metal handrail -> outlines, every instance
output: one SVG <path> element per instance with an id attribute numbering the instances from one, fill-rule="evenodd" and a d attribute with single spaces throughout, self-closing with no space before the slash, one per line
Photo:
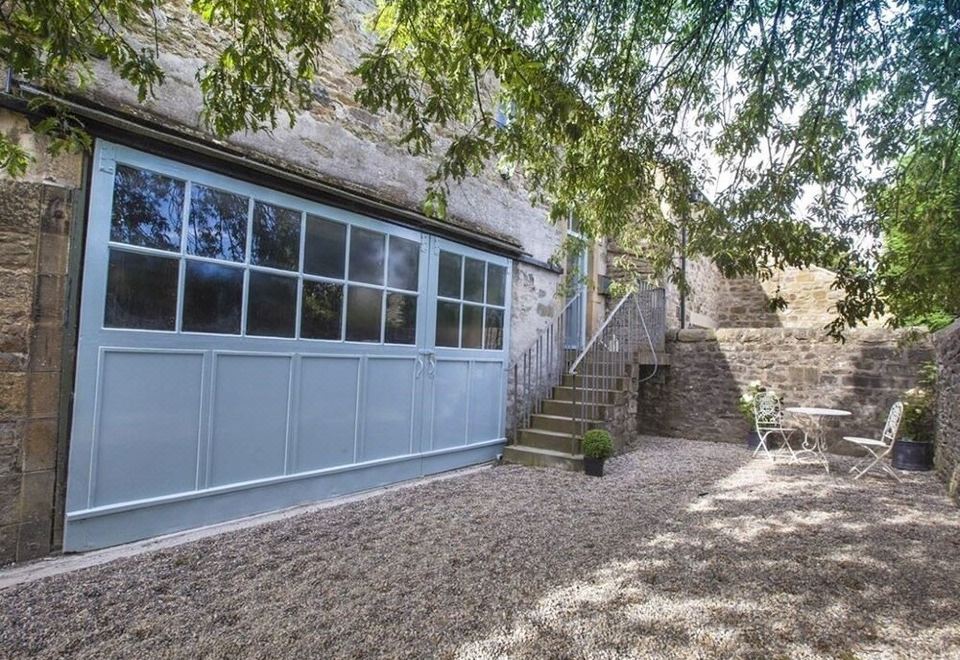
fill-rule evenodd
<path id="1" fill-rule="evenodd" d="M 665 335 L 665 291 L 641 284 L 639 290 L 628 294 L 620 300 L 582 351 L 571 364 L 567 374 L 571 375 L 571 418 L 577 436 L 582 437 L 588 428 L 604 419 L 606 406 L 611 403 L 611 392 L 622 388 L 617 385 L 618 381 L 629 377 L 631 368 L 643 347 L 648 346 L 656 352 L 658 346 L 662 349 Z"/>
<path id="2" fill-rule="evenodd" d="M 544 328 L 539 331 L 537 337 L 526 350 L 515 359 L 507 370 L 511 381 L 507 390 L 512 399 L 508 408 L 510 437 L 515 440 L 520 429 L 529 424 L 531 416 L 541 411 L 543 402 L 552 395 L 553 387 L 560 384 L 567 369 L 568 362 L 566 341 L 567 327 L 572 307 L 586 301 L 581 291 L 565 304 L 558 315 Z"/>

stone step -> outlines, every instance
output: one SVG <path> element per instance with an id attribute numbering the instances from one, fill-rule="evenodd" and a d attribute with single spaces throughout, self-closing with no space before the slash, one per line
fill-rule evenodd
<path id="1" fill-rule="evenodd" d="M 574 405 L 571 401 L 567 400 L 548 399 L 542 402 L 541 407 L 542 414 L 553 415 L 570 417 L 579 412 Z M 598 413 L 595 417 L 601 419 L 606 419 L 611 405 L 607 404 L 598 404 L 592 407 L 596 409 Z M 578 402 L 576 407 L 580 407 Z"/>
<path id="2" fill-rule="evenodd" d="M 520 430 L 517 440 L 518 445 L 569 453 L 580 453 L 580 439 L 572 433 L 529 428 Z"/>
<path id="3" fill-rule="evenodd" d="M 504 448 L 503 459 L 506 462 L 536 467 L 546 467 L 564 469 L 570 471 L 583 472 L 583 455 L 577 455 L 540 448 L 517 445 L 510 445 Z"/>
<path id="4" fill-rule="evenodd" d="M 574 401 L 574 395 L 578 404 L 585 400 L 591 403 L 606 404 L 612 404 L 618 392 L 616 390 L 604 389 L 593 389 L 575 388 L 568 386 L 555 386 L 553 392 L 553 398 L 559 400 Z"/>
<path id="5" fill-rule="evenodd" d="M 579 423 L 575 423 L 570 415 L 554 415 L 542 413 L 544 414 L 535 414 L 531 416 L 530 428 L 534 430 L 541 430 L 578 435 L 580 427 Z M 589 420 L 587 423 L 587 428 L 591 428 L 602 425 L 602 420 Z"/>
<path id="6" fill-rule="evenodd" d="M 576 382 L 579 387 L 600 387 L 604 389 L 615 390 L 621 390 L 626 389 L 628 382 L 627 378 L 620 376 L 609 376 L 577 375 L 567 374 L 563 376 L 562 386 L 571 386 Z"/>

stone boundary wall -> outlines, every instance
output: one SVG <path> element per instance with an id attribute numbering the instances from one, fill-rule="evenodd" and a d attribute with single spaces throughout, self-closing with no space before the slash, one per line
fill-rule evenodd
<path id="1" fill-rule="evenodd" d="M 668 332 L 667 347 L 671 362 L 662 376 L 640 385 L 638 403 L 638 427 L 639 433 L 738 443 L 744 442 L 750 427 L 737 410 L 736 402 L 751 380 L 758 379 L 783 395 L 786 405 L 812 405 L 850 410 L 854 415 L 841 423 L 828 424 L 828 437 L 838 452 L 848 450 L 838 440 L 841 435 L 878 436 L 890 407 L 902 392 L 915 384 L 918 365 L 934 356 L 929 339 L 909 344 L 910 332 L 881 329 L 850 329 L 843 345 L 824 335 L 820 329 L 756 329 L 685 330 Z"/>
<path id="2" fill-rule="evenodd" d="M 936 333 L 934 339 L 939 369 L 935 466 L 939 475 L 947 483 L 949 495 L 960 503 L 960 320 Z"/>
<path id="3" fill-rule="evenodd" d="M 837 274 L 824 268 L 813 266 L 805 269 L 789 268 L 775 271 L 770 279 L 762 281 L 752 278 L 725 279 L 723 290 L 718 294 L 719 300 L 715 305 L 715 317 L 719 328 L 753 328 L 776 327 L 822 329 L 836 317 L 835 306 L 843 297 L 843 291 L 832 288 Z M 779 292 L 788 305 L 784 310 L 771 311 L 768 303 Z M 886 317 L 879 319 L 869 319 L 866 327 L 882 327 Z"/>

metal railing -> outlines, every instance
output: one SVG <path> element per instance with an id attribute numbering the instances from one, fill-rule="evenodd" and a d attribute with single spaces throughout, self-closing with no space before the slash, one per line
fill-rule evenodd
<path id="1" fill-rule="evenodd" d="M 639 364 L 646 353 L 655 365 L 657 352 L 662 352 L 665 339 L 665 291 L 642 283 L 638 290 L 628 294 L 619 301 L 583 350 L 570 365 L 568 373 L 571 388 L 572 416 L 576 435 L 581 436 L 591 427 L 605 419 L 607 407 L 614 403 L 614 393 L 627 387 L 633 365 Z"/>
<path id="2" fill-rule="evenodd" d="M 530 425 L 532 415 L 542 412 L 544 401 L 552 397 L 555 386 L 562 386 L 568 379 L 572 387 L 572 417 L 581 435 L 589 425 L 601 419 L 601 407 L 606 391 L 620 389 L 618 380 L 629 377 L 628 368 L 642 352 L 663 351 L 665 336 L 665 291 L 640 283 L 638 291 L 629 294 L 619 301 L 581 352 L 569 345 L 567 330 L 582 322 L 582 293 L 571 299 L 551 324 L 541 331 L 531 346 L 515 360 L 509 370 L 508 433 L 515 442 L 520 431 Z M 601 392 L 594 385 L 600 386 Z"/>
<path id="3" fill-rule="evenodd" d="M 582 322 L 583 293 L 579 293 L 566 303 L 559 315 L 545 328 L 539 332 L 537 338 L 527 350 L 515 359 L 509 373 L 508 393 L 511 399 L 508 405 L 509 437 L 516 441 L 519 430 L 528 426 L 532 415 L 541 413 L 543 401 L 551 397 L 555 386 L 560 385 L 577 353 L 576 347 L 568 349 L 568 328 Z"/>

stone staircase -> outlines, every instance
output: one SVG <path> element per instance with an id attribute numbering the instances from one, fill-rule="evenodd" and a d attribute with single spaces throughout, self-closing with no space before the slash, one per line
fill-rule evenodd
<path id="1" fill-rule="evenodd" d="M 579 404 L 574 404 L 574 395 L 578 401 L 584 401 L 585 391 L 589 391 L 586 399 L 597 402 L 589 407 L 596 413 L 586 424 L 587 428 L 609 427 L 618 407 L 626 406 L 631 396 L 636 394 L 635 384 L 643 369 L 654 364 L 654 356 L 647 352 L 636 354 L 627 362 L 624 374 L 613 376 L 587 376 L 564 374 L 560 385 L 554 386 L 550 398 L 543 400 L 530 416 L 528 425 L 518 431 L 513 443 L 505 448 L 503 458 L 506 462 L 538 467 L 549 467 L 575 471 L 583 471 L 583 455 L 581 449 L 581 438 L 574 418 Z M 669 357 L 659 351 L 656 356 L 657 363 L 665 368 L 669 363 Z"/>

